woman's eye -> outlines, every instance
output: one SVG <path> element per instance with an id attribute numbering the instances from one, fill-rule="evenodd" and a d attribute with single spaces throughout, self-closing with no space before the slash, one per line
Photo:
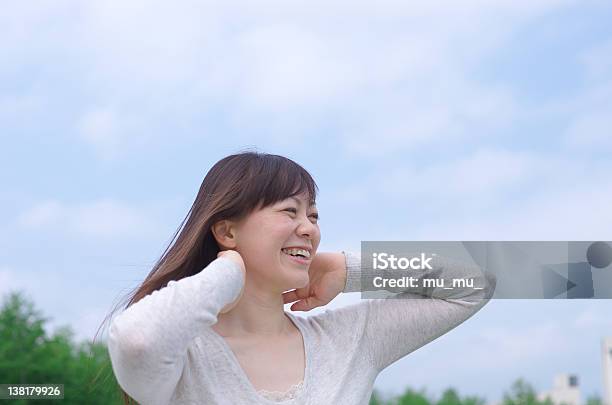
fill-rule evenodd
<path id="1" fill-rule="evenodd" d="M 297 214 L 297 209 L 295 208 L 293 208 L 289 207 L 291 208 L 287 208 L 283 211 L 289 211 L 295 214 L 296 212 Z M 315 220 L 319 220 L 319 216 L 318 213 L 314 213 L 309 216 L 315 219 Z"/>

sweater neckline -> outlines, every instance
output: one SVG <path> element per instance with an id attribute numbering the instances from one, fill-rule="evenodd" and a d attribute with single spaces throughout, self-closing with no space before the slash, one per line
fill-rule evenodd
<path id="1" fill-rule="evenodd" d="M 312 367 L 311 364 L 312 353 L 309 337 L 305 329 L 292 313 L 284 312 L 286 314 L 302 335 L 304 349 L 305 361 L 304 378 L 300 383 L 301 385 L 294 398 L 280 401 L 271 400 L 260 394 L 252 384 L 231 348 L 224 338 L 211 328 L 209 328 L 211 333 L 218 344 L 229 361 L 231 367 L 241 381 L 242 385 L 246 386 L 250 396 L 267 405 L 271 405 L 288 404 L 301 398 L 309 386 L 310 375 Z"/>
<path id="2" fill-rule="evenodd" d="M 299 391 L 303 386 L 303 380 L 298 383 L 293 385 L 288 390 L 284 391 L 273 391 L 262 389 L 258 390 L 258 393 L 267 398 L 279 402 L 283 400 L 294 399 Z"/>

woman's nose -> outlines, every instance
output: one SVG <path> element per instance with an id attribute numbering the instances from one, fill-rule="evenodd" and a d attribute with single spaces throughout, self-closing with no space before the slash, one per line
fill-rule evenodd
<path id="1" fill-rule="evenodd" d="M 300 227 L 299 225 L 298 231 L 301 235 L 305 235 L 312 238 L 317 231 L 317 226 L 310 221 L 308 217 L 305 217 L 301 222 Z"/>

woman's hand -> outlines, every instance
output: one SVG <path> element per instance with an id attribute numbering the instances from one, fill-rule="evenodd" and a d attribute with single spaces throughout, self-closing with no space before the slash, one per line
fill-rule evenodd
<path id="1" fill-rule="evenodd" d="M 226 251 L 221 251 L 217 254 L 217 258 L 222 257 L 226 258 L 232 261 L 238 265 L 242 271 L 243 275 L 243 278 L 246 282 L 246 274 L 245 265 L 243 260 L 241 256 L 237 251 L 233 250 L 224 250 Z M 221 309 L 219 313 L 222 314 L 231 311 L 238 303 L 242 297 L 244 290 L 244 285 L 243 283 L 239 296 L 234 301 L 228 304 Z"/>
<path id="2" fill-rule="evenodd" d="M 345 286 L 347 276 L 345 258 L 343 253 L 337 253 L 331 252 L 327 253 L 316 253 L 308 269 L 310 281 L 305 287 L 282 293 L 284 304 L 296 301 L 291 307 L 291 310 L 298 311 L 308 311 L 314 308 L 325 305 L 342 292 Z"/>

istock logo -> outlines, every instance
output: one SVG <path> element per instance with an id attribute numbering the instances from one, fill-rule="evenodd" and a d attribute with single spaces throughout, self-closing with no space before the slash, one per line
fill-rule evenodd
<path id="1" fill-rule="evenodd" d="M 373 253 L 373 268 L 382 270 L 387 269 L 391 269 L 395 270 L 400 269 L 404 270 L 409 269 L 419 270 L 432 269 L 430 262 L 435 254 L 427 258 L 425 253 L 421 253 L 420 256 L 407 258 L 408 257 L 402 257 L 396 258 L 393 254 L 389 255 L 388 253 Z"/>

